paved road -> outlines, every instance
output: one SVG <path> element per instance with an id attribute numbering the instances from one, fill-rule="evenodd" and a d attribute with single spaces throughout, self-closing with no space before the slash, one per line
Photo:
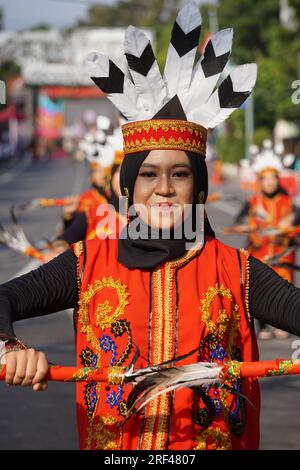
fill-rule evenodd
<path id="1" fill-rule="evenodd" d="M 74 385 L 69 384 L 51 384 L 47 393 L 35 393 L 28 389 L 9 388 L 2 382 L 0 388 L 1 429 L 0 438 L 0 449 L 78 449 L 76 430 Z M 19 174 L 10 173 L 6 176 L 0 173 L 0 221 L 8 222 L 7 209 L 10 203 L 48 195 L 58 197 L 71 193 L 86 181 L 86 172 L 80 165 L 64 161 L 56 161 L 48 164 L 29 165 L 19 169 Z M 295 377 L 264 379 L 262 383 L 261 449 L 300 449 L 300 426 L 298 418 L 300 411 L 299 393 L 300 389 L 300 380 Z M 16 325 L 16 333 L 29 344 L 45 351 L 51 362 L 71 365 L 75 363 L 73 341 L 72 316 L 71 312 L 62 312 L 40 319 L 33 319 Z M 52 233 L 59 220 L 59 211 L 49 208 L 46 212 L 33 213 L 24 218 L 24 226 L 28 233 L 34 240 L 46 238 Z M 28 261 L 0 247 L 0 283 L 20 272 L 29 268 Z M 212 224 L 216 229 L 229 225 L 239 206 L 238 202 L 226 203 L 219 202 L 208 207 L 208 211 Z M 290 357 L 293 351 L 292 344 L 294 337 L 283 341 L 276 340 L 260 343 L 261 359 L 271 359 L 277 357 Z M 233 246 L 242 246 L 244 241 L 240 236 L 223 239 Z M 225 190 L 238 192 L 238 188 L 234 182 L 225 184 Z"/>

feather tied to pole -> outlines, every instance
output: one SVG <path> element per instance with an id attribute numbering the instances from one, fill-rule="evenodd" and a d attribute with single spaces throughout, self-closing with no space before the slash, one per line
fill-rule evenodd
<path id="1" fill-rule="evenodd" d="M 222 387 L 242 378 L 256 378 L 300 374 L 300 361 L 295 361 L 288 359 L 276 359 L 269 361 L 243 362 L 231 361 L 224 363 L 209 363 L 201 362 L 193 364 L 180 366 L 167 364 L 135 370 L 131 367 L 127 369 L 120 367 L 112 367 L 104 369 L 50 366 L 46 380 L 50 381 L 73 382 L 105 382 L 110 385 L 129 384 L 134 386 L 128 397 L 128 408 L 130 412 L 141 409 L 150 401 L 162 394 L 184 388 L 210 387 L 214 385 Z M 4 364 L 0 368 L 0 380 L 5 380 L 6 368 Z"/>
<path id="2" fill-rule="evenodd" d="M 13 251 L 38 260 L 44 262 L 44 255 L 37 249 L 32 246 L 27 237 L 24 231 L 20 225 L 14 220 L 13 226 L 15 234 L 13 235 L 9 232 L 0 224 L 0 243 Z"/>

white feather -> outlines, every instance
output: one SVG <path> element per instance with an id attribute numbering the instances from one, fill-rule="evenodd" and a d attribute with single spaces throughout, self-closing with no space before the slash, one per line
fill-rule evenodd
<path id="1" fill-rule="evenodd" d="M 160 384 L 156 386 L 147 399 L 140 404 L 137 410 L 138 411 L 145 406 L 152 400 L 163 394 L 184 388 L 217 385 L 221 384 L 220 374 L 222 370 L 222 367 L 212 363 L 212 367 L 208 367 L 211 365 L 205 363 L 205 365 L 199 363 L 187 366 L 179 367 L 178 370 L 178 374 L 174 374 L 173 377 L 168 378 Z"/>
<path id="2" fill-rule="evenodd" d="M 195 47 L 188 53 L 180 57 L 170 41 L 168 50 L 164 72 L 164 78 L 167 84 L 168 90 L 168 94 L 170 99 L 178 93 L 183 93 L 189 88 L 191 80 L 193 68 L 197 47 Z M 191 2 L 180 10 L 177 16 L 176 21 L 181 28 L 186 34 L 201 25 L 202 18 L 198 7 L 195 2 Z"/>
<path id="3" fill-rule="evenodd" d="M 4 341 L 0 340 L 0 364 L 2 365 L 6 364 L 6 341 Z"/>
<path id="4" fill-rule="evenodd" d="M 106 95 L 107 97 L 126 118 L 131 121 L 141 119 L 141 115 L 146 119 L 151 117 L 149 113 L 146 115 L 138 96 L 137 90 L 129 78 L 125 74 L 124 79 L 123 93 L 111 93 Z M 87 57 L 85 62 L 91 77 L 96 77 L 107 78 L 109 75 L 109 58 L 102 54 L 94 52 L 91 52 Z"/>
<path id="5" fill-rule="evenodd" d="M 207 101 L 214 89 L 221 75 L 222 71 L 209 77 L 206 77 L 203 70 L 202 65 L 204 58 L 204 54 L 203 54 L 194 68 L 192 80 L 189 90 L 187 90 L 183 93 L 179 95 L 188 119 L 195 109 L 195 108 L 199 107 Z M 211 41 L 215 52 L 216 58 L 231 51 L 233 36 L 233 29 L 229 28 L 221 31 L 212 36 Z M 226 64 L 224 64 L 224 70 Z"/>
<path id="6" fill-rule="evenodd" d="M 106 116 L 102 115 L 98 115 L 96 119 L 96 121 L 97 129 L 100 131 L 108 131 L 108 128 L 109 130 L 111 124 L 111 120 Z"/>
<path id="7" fill-rule="evenodd" d="M 114 131 L 112 135 L 108 135 L 107 137 L 107 141 L 115 150 L 116 151 L 123 151 L 123 138 L 122 134 L 121 129 L 120 127 L 117 127 Z"/>
<path id="8" fill-rule="evenodd" d="M 221 108 L 217 89 L 211 96 L 205 104 L 198 109 L 195 106 L 195 111 L 191 115 L 191 120 L 194 120 L 206 128 L 213 128 L 228 118 L 237 108 Z M 230 74 L 234 92 L 251 92 L 255 84 L 257 76 L 257 65 L 252 63 L 253 64 L 247 64 L 236 67 Z"/>
<path id="9" fill-rule="evenodd" d="M 155 60 L 152 65 L 146 77 L 132 69 L 131 69 L 129 63 L 129 69 L 140 98 L 146 112 L 150 112 L 152 116 L 156 114 L 158 110 L 162 107 L 167 100 L 167 90 L 159 69 L 157 61 Z M 126 31 L 125 36 L 124 47 L 125 53 L 133 55 L 140 58 L 146 47 L 150 42 L 146 35 L 141 31 L 133 26 L 129 26 Z"/>
<path id="10" fill-rule="evenodd" d="M 155 369 L 150 369 L 148 374 L 144 375 L 142 379 L 151 376 L 155 379 L 155 385 L 146 390 L 136 401 L 133 406 L 139 410 L 148 404 L 152 400 L 156 398 L 162 394 L 188 387 L 193 387 L 210 386 L 215 384 L 220 385 L 222 381 L 221 382 L 220 374 L 223 367 L 215 363 L 205 363 L 199 362 L 199 363 L 183 366 L 163 369 L 156 372 Z M 143 374 L 147 373 L 147 369 L 132 374 L 135 382 L 138 382 L 136 376 L 139 372 Z"/>
<path id="11" fill-rule="evenodd" d="M 0 242 L 12 250 L 17 252 L 20 253 L 24 253 L 24 252 L 27 248 L 31 246 L 23 231 L 19 228 L 16 234 L 16 236 L 11 235 L 11 234 L 1 227 L 0 234 Z"/>

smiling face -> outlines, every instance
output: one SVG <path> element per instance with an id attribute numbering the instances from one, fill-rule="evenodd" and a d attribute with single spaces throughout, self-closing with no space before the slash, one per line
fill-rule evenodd
<path id="1" fill-rule="evenodd" d="M 182 221 L 187 214 L 184 206 L 193 203 L 194 180 L 189 160 L 185 152 L 177 150 L 153 150 L 149 154 L 141 166 L 135 183 L 134 190 L 133 201 L 135 206 L 140 205 L 144 208 L 141 212 L 137 207 L 137 211 L 141 219 L 146 223 L 158 229 L 165 230 L 172 228 Z"/>
<path id="2" fill-rule="evenodd" d="M 279 180 L 277 172 L 272 170 L 265 170 L 260 176 L 260 183 L 262 191 L 267 194 L 272 194 L 278 189 L 279 185 Z"/>

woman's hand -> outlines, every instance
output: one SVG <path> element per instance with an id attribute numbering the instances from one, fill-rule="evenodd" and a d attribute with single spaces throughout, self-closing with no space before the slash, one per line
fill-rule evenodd
<path id="1" fill-rule="evenodd" d="M 45 263 L 47 263 L 67 250 L 69 247 L 68 243 L 63 240 L 57 240 L 52 243 L 52 244 L 46 253 L 43 253 L 44 264 Z"/>
<path id="2" fill-rule="evenodd" d="M 43 352 L 39 352 L 32 348 L 15 351 L 10 351 L 5 354 L 6 372 L 6 384 L 11 385 L 32 386 L 34 391 L 44 391 L 49 387 L 45 379 L 47 375 L 49 366 L 46 356 Z"/>
<path id="3" fill-rule="evenodd" d="M 69 196 L 65 198 L 65 204 L 63 208 L 63 215 L 66 220 L 68 220 L 71 218 L 72 218 L 78 207 L 80 198 L 77 194 L 76 196 Z"/>

